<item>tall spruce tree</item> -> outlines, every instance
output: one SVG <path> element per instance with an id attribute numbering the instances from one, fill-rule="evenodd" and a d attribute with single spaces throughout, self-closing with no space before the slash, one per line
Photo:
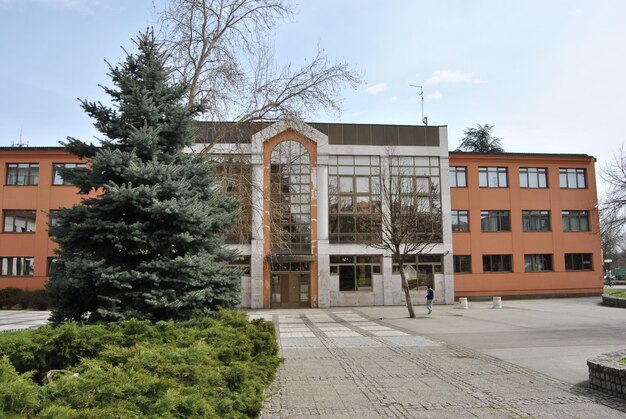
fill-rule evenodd
<path id="1" fill-rule="evenodd" d="M 114 88 L 102 87 L 111 99 L 112 107 L 82 100 L 82 107 L 95 121 L 94 125 L 106 137 L 98 147 L 70 137 L 64 145 L 69 152 L 87 160 L 88 168 L 81 171 L 64 171 L 63 176 L 77 186 L 84 197 L 80 204 L 59 211 L 56 225 L 50 227 L 50 234 L 59 245 L 57 262 L 47 286 L 54 307 L 51 319 L 55 324 L 67 319 L 112 322 L 134 317 L 153 320 L 189 318 L 195 311 L 210 312 L 219 307 L 232 307 L 239 302 L 239 273 L 226 265 L 236 254 L 224 247 L 222 237 L 237 222 L 237 203 L 217 193 L 213 185 L 211 168 L 202 156 L 184 153 L 183 149 L 193 143 L 192 117 L 203 109 L 199 106 L 187 107 L 184 101 L 187 86 L 173 83 L 164 62 L 165 58 L 151 30 L 136 37 L 137 54 L 127 54 L 125 61 L 109 71 Z"/>

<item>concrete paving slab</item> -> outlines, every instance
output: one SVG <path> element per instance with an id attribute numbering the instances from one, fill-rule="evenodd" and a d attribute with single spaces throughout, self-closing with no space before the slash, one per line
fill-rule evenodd
<path id="1" fill-rule="evenodd" d="M 470 309 L 462 311 L 454 307 L 436 306 L 433 315 L 409 320 L 404 307 L 361 307 L 323 310 L 323 316 L 312 316 L 310 311 L 298 312 L 305 326 L 316 338 L 283 338 L 283 330 L 279 328 L 281 355 L 285 358 L 263 414 L 264 417 L 419 417 L 429 418 L 470 417 L 489 418 L 554 417 L 583 418 L 626 417 L 626 403 L 579 384 L 580 372 L 575 371 L 568 378 L 559 373 L 559 367 L 572 371 L 577 358 L 593 352 L 626 346 L 626 339 L 620 340 L 626 312 L 609 311 L 592 299 L 574 299 L 569 301 L 555 300 L 505 301 L 503 310 L 490 309 L 488 304 L 470 304 Z M 331 336 L 335 331 L 338 326 L 348 330 L 351 336 Z M 390 332 L 398 336 L 377 336 L 376 332 Z"/>

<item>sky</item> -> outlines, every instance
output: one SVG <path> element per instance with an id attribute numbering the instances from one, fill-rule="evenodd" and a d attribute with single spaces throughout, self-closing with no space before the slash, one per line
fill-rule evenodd
<path id="1" fill-rule="evenodd" d="M 423 109 L 430 125 L 448 125 L 449 149 L 456 149 L 466 129 L 481 124 L 495 125 L 492 134 L 501 138 L 505 151 L 535 153 L 583 153 L 597 157 L 597 173 L 613 161 L 626 137 L 626 1 L 620 0 L 399 0 L 389 1 L 357 0 L 301 0 L 295 3 L 295 14 L 276 29 L 271 38 L 277 63 L 299 65 L 314 54 L 319 45 L 332 60 L 347 61 L 364 82 L 355 89 L 344 89 L 341 114 L 321 114 L 312 119 L 318 122 L 397 124 L 421 124 L 422 114 L 418 85 L 423 87 Z M 69 135 L 89 142 L 99 135 L 79 104 L 78 98 L 107 101 L 99 85 L 110 85 L 106 60 L 114 65 L 124 58 L 122 47 L 132 50 L 132 37 L 156 23 L 156 16 L 166 0 L 0 0 L 0 146 L 8 146 L 21 140 L 31 146 L 55 146 Z M 607 192 L 599 179 L 599 196 Z"/>

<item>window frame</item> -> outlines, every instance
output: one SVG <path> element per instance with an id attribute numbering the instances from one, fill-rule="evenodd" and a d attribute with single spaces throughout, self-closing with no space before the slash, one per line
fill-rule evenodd
<path id="1" fill-rule="evenodd" d="M 328 209 L 329 239 L 331 243 L 367 243 L 381 239 L 382 205 L 380 192 L 381 172 L 381 156 L 367 155 L 348 156 L 344 155 L 330 155 L 328 166 L 329 171 L 328 184 Z"/>
<path id="2" fill-rule="evenodd" d="M 510 210 L 481 210 L 481 232 L 511 232 L 511 221 Z M 492 224 L 491 219 L 496 219 L 497 229 L 485 229 L 485 226 L 490 227 Z M 508 224 L 508 228 L 504 229 L 503 226 L 504 223 L 503 220 L 506 219 Z M 485 225 L 485 218 L 488 221 Z"/>
<path id="3" fill-rule="evenodd" d="M 471 266 L 471 255 L 453 255 L 453 270 L 454 274 L 467 274 L 472 273 Z M 461 269 L 467 265 L 467 270 L 463 270 Z M 461 258 L 465 258 L 462 261 Z"/>
<path id="4" fill-rule="evenodd" d="M 329 272 L 332 275 L 337 275 L 339 282 L 339 292 L 373 292 L 373 287 L 374 275 L 380 275 L 382 271 L 382 255 L 330 255 Z M 353 267 L 353 287 L 349 289 L 346 288 L 342 289 L 341 268 Z M 365 285 L 359 285 L 360 280 L 359 273 L 365 273 L 364 274 L 369 277 L 369 285 L 365 281 Z M 358 270 L 363 268 L 362 272 Z"/>
<path id="5" fill-rule="evenodd" d="M 469 210 L 451 210 L 451 226 L 453 232 L 470 232 L 469 219 Z M 462 223 L 462 218 L 466 219 L 465 220 L 465 224 Z M 462 226 L 466 226 L 463 230 Z M 457 226 L 457 228 L 454 227 Z"/>
<path id="6" fill-rule="evenodd" d="M 478 168 L 479 182 L 479 188 L 508 188 L 508 167 L 496 166 L 481 166 Z M 496 180 L 494 185 L 489 179 Z M 495 178 L 492 178 L 493 174 L 495 174 Z"/>
<path id="7" fill-rule="evenodd" d="M 525 189 L 544 189 L 549 188 L 548 181 L 548 175 L 547 168 L 543 167 L 519 167 L 519 174 L 520 188 Z M 531 186 L 531 179 L 534 178 L 537 186 Z M 543 187 L 541 184 L 543 179 Z"/>
<path id="8" fill-rule="evenodd" d="M 7 163 L 6 167 L 5 186 L 37 186 L 39 183 L 39 169 L 40 167 L 39 163 Z M 26 169 L 26 180 L 23 184 L 19 182 L 20 178 L 20 169 Z M 12 175 L 14 176 L 14 181 L 10 182 Z"/>
<path id="9" fill-rule="evenodd" d="M 554 271 L 553 258 L 553 254 L 524 254 L 524 272 L 550 272 Z"/>
<path id="10" fill-rule="evenodd" d="M 565 267 L 565 271 L 593 271 L 593 257 L 592 253 L 564 253 Z M 575 258 L 580 258 L 580 264 L 577 266 L 582 266 L 579 269 L 575 267 L 577 264 Z M 589 269 L 584 268 L 584 267 L 587 262 L 589 266 Z"/>
<path id="11" fill-rule="evenodd" d="M 490 254 L 488 255 L 483 255 L 482 259 L 483 265 L 483 273 L 513 273 L 512 258 L 512 254 Z M 495 262 L 500 262 L 503 267 L 507 267 L 508 264 L 508 270 L 505 269 L 495 270 L 492 268 L 499 265 L 496 263 L 494 263 L 494 259 L 499 258 L 500 260 Z M 486 269 L 487 266 L 491 267 L 492 269 Z M 488 265 L 485 258 L 486 258 L 488 258 Z"/>
<path id="12" fill-rule="evenodd" d="M 562 222 L 562 227 L 564 232 L 590 232 L 591 230 L 589 215 L 589 210 L 561 210 Z M 573 222 L 575 220 L 579 227 L 576 229 L 572 228 Z M 586 229 L 581 229 L 580 227 L 583 223 L 580 222 L 584 219 L 584 224 L 586 224 Z"/>
<path id="13" fill-rule="evenodd" d="M 30 277 L 34 276 L 34 257 L 30 256 L 7 256 L 5 257 L 0 257 L 0 277 Z M 11 270 L 8 269 L 7 263 L 11 263 Z M 13 267 L 18 272 L 13 275 Z M 24 269 L 28 269 L 27 273 L 24 273 Z M 18 260 L 22 261 L 18 265 Z"/>
<path id="14" fill-rule="evenodd" d="M 551 228 L 550 211 L 548 210 L 522 210 L 522 232 L 550 232 Z M 541 229 L 543 222 L 547 224 L 547 229 Z M 539 228 L 526 228 L 528 223 L 528 227 L 532 227 L 538 224 Z"/>
<path id="15" fill-rule="evenodd" d="M 559 184 L 561 189 L 587 189 L 587 183 L 586 168 L 559 168 Z M 569 182 L 572 180 L 575 180 L 575 182 Z M 583 185 L 580 186 L 581 180 Z M 572 174 L 575 177 L 571 178 Z M 571 184 L 575 183 L 575 186 Z"/>
<path id="16" fill-rule="evenodd" d="M 449 169 L 450 188 L 468 188 L 467 175 L 467 166 L 450 166 Z M 461 178 L 464 184 L 460 186 L 459 181 Z"/>
<path id="17" fill-rule="evenodd" d="M 32 234 L 36 233 L 36 226 L 37 210 L 10 210 L 6 209 L 2 211 L 3 219 L 3 227 L 2 232 L 12 234 Z M 15 217 L 19 215 L 25 215 L 25 231 L 16 231 Z M 8 213 L 13 213 L 13 222 L 11 230 L 7 230 L 7 217 Z M 32 230 L 28 230 L 28 225 L 32 225 Z"/>
<path id="18" fill-rule="evenodd" d="M 69 170 L 86 169 L 86 163 L 76 162 L 69 163 L 52 163 L 52 186 L 73 186 L 72 183 L 63 179 L 58 171 L 58 168 L 68 169 Z M 59 182 L 56 182 L 58 178 Z"/>

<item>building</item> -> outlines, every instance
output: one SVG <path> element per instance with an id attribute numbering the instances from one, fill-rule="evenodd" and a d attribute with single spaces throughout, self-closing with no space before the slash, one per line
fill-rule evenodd
<path id="1" fill-rule="evenodd" d="M 459 296 L 601 293 L 601 270 L 597 215 L 593 209 L 596 202 L 593 159 L 587 156 L 511 154 L 487 155 L 448 152 L 446 126 L 409 126 L 358 124 L 309 124 L 285 121 L 240 127 L 225 123 L 198 123 L 198 142 L 192 151 L 202 151 L 211 142 L 209 156 L 217 166 L 221 191 L 251 198 L 242 204 L 242 224 L 226 241 L 242 255 L 236 263 L 246 271 L 241 280 L 243 307 L 259 308 L 324 307 L 364 305 L 401 305 L 404 300 L 398 268 L 391 255 L 368 244 L 380 233 L 380 222 L 388 211 L 381 199 L 381 181 L 387 172 L 398 178 L 399 167 L 412 185 L 422 185 L 427 193 L 420 197 L 430 212 L 440 212 L 440 239 L 430 244 L 424 254 L 412 256 L 405 269 L 416 301 L 422 301 L 425 287 L 434 285 L 436 302 L 450 304 Z M 0 148 L 0 177 L 6 180 L 0 187 L 0 201 L 4 226 L 0 236 L 0 287 L 43 288 L 54 253 L 54 244 L 47 236 L 47 222 L 54 222 L 54 210 L 79 201 L 75 187 L 64 184 L 57 170 L 62 165 L 68 169 L 85 163 L 57 147 Z M 580 227 L 586 210 L 588 231 L 568 232 L 556 231 L 562 218 Z M 545 179 L 549 188 L 527 188 L 520 186 L 517 173 L 524 168 L 528 184 Z M 584 188 L 559 188 L 559 177 L 584 179 Z M 550 220 L 550 231 L 528 232 L 522 229 L 522 220 L 532 226 L 544 224 L 547 210 Z M 497 232 L 481 232 L 481 224 L 502 229 Z M 542 272 L 525 272 L 527 258 L 530 268 L 539 266 Z M 510 228 L 504 231 L 507 211 Z"/>
<path id="2" fill-rule="evenodd" d="M 588 155 L 511 153 L 495 154 L 450 152 L 451 213 L 453 236 L 455 284 L 455 296 L 460 297 L 529 295 L 602 294 L 602 261 L 598 217 L 594 158 Z"/>

